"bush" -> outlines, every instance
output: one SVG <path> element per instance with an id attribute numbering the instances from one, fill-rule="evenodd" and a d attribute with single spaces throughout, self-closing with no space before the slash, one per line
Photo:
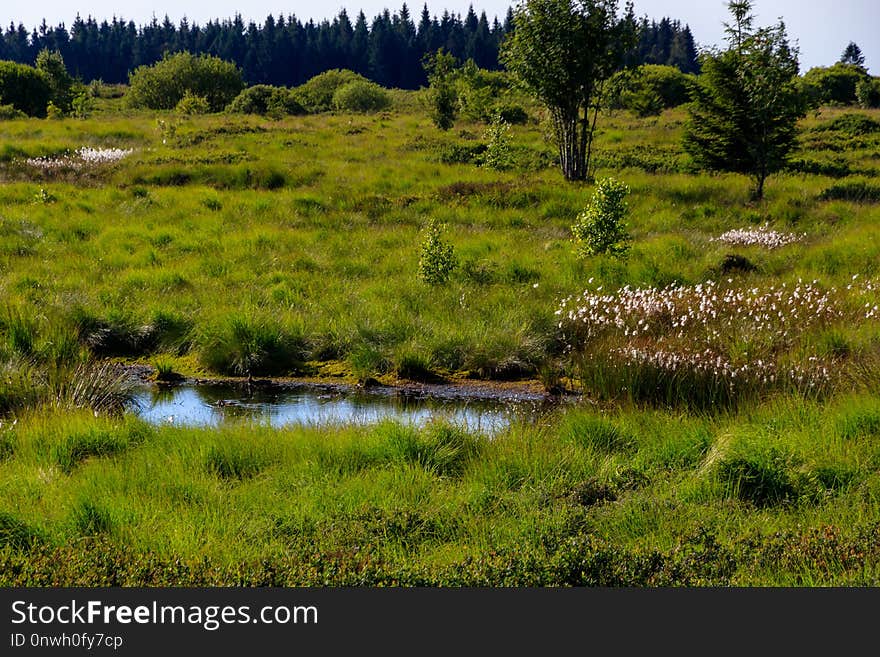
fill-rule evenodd
<path id="1" fill-rule="evenodd" d="M 662 109 L 680 106 L 690 100 L 689 82 L 692 78 L 674 67 L 662 65 L 643 65 L 634 71 L 620 72 L 613 77 L 610 84 L 611 103 L 613 107 L 634 110 L 639 116 L 658 115 Z"/>
<path id="2" fill-rule="evenodd" d="M 73 99 L 71 107 L 71 112 L 74 117 L 82 119 L 87 118 L 91 113 L 94 107 L 94 96 L 88 92 L 84 91 L 77 94 Z"/>
<path id="3" fill-rule="evenodd" d="M 22 118 L 25 118 L 27 115 L 10 104 L 0 105 L 0 120 L 10 120 Z"/>
<path id="4" fill-rule="evenodd" d="M 252 114 L 278 116 L 289 115 L 299 115 L 305 113 L 305 109 L 298 99 L 295 93 L 285 87 L 276 87 L 269 85 L 255 85 L 244 90 L 227 106 L 226 111 L 232 113 Z"/>
<path id="5" fill-rule="evenodd" d="M 859 82 L 867 77 L 865 69 L 851 64 L 844 64 L 839 62 L 830 67 L 816 67 L 809 70 L 803 77 L 803 84 L 813 87 L 817 90 L 820 101 L 826 103 L 850 104 L 856 101 L 856 87 Z"/>
<path id="6" fill-rule="evenodd" d="M 210 107 L 206 97 L 195 95 L 187 91 L 174 110 L 179 114 L 190 115 L 200 115 L 209 113 Z"/>
<path id="7" fill-rule="evenodd" d="M 501 116 L 497 115 L 488 128 L 484 136 L 487 143 L 486 149 L 482 156 L 482 165 L 496 170 L 510 169 L 513 164 L 510 137 L 510 126 Z"/>
<path id="8" fill-rule="evenodd" d="M 859 105 L 864 108 L 880 108 L 880 78 L 866 78 L 859 81 L 856 86 L 856 96 Z"/>
<path id="9" fill-rule="evenodd" d="M 585 210 L 578 216 L 577 221 L 572 227 L 578 255 L 584 257 L 606 253 L 616 256 L 623 256 L 629 249 L 628 243 L 631 239 L 624 222 L 628 209 L 625 198 L 629 193 L 629 187 L 625 184 L 609 177 L 598 182 L 594 195 Z"/>
<path id="10" fill-rule="evenodd" d="M 496 115 L 509 124 L 520 125 L 526 124 L 529 118 L 528 114 L 522 106 L 511 103 L 499 103 L 494 109 Z"/>
<path id="11" fill-rule="evenodd" d="M 830 121 L 822 125 L 818 126 L 815 130 L 820 132 L 827 131 L 839 131 L 850 137 L 862 136 L 875 133 L 880 131 L 880 122 L 879 122 L 864 114 L 856 113 L 845 113 Z"/>
<path id="12" fill-rule="evenodd" d="M 379 85 L 368 81 L 358 80 L 346 84 L 338 88 L 334 93 L 332 102 L 334 109 L 339 111 L 360 112 L 366 113 L 379 111 L 386 108 L 390 105 L 390 99 L 386 91 Z"/>
<path id="13" fill-rule="evenodd" d="M 430 108 L 431 121 L 441 130 L 449 130 L 454 124 L 458 110 L 458 96 L 454 82 L 455 72 L 458 66 L 458 60 L 452 55 L 440 49 L 434 53 L 430 53 L 423 59 L 423 66 L 427 74 L 430 86 L 427 93 L 427 101 Z"/>
<path id="14" fill-rule="evenodd" d="M 154 109 L 174 109 L 187 94 L 204 97 L 211 111 L 220 111 L 236 97 L 244 87 L 241 72 L 234 64 L 209 55 L 194 56 L 186 51 L 172 55 L 167 55 L 159 62 L 151 66 L 139 66 L 129 77 L 130 87 L 127 96 L 130 106 Z"/>
<path id="15" fill-rule="evenodd" d="M 426 227 L 425 236 L 421 248 L 421 257 L 419 263 L 419 277 L 426 283 L 430 285 L 440 285 L 446 283 L 457 264 L 453 246 L 442 238 L 445 227 L 431 217 Z"/>
<path id="16" fill-rule="evenodd" d="M 820 196 L 820 200 L 838 200 L 867 203 L 875 203 L 880 202 L 880 185 L 872 184 L 866 181 L 859 180 L 840 183 L 825 189 Z"/>
<path id="17" fill-rule="evenodd" d="M 0 105 L 10 105 L 15 109 L 29 116 L 45 117 L 47 106 L 51 99 L 51 86 L 43 74 L 33 67 L 8 61 L 0 61 Z"/>
<path id="18" fill-rule="evenodd" d="M 70 112 L 72 108 L 74 82 L 67 70 L 60 52 L 43 49 L 36 58 L 36 69 L 41 73 L 49 85 L 51 102 L 64 113 Z"/>
<path id="19" fill-rule="evenodd" d="M 369 82 L 366 78 L 352 71 L 345 69 L 332 69 L 314 77 L 296 89 L 296 93 L 304 108 L 311 113 L 327 111 L 333 107 L 333 96 L 339 88 L 356 81 Z"/>

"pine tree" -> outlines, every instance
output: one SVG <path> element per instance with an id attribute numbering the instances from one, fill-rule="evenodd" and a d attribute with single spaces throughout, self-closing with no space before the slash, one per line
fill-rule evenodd
<path id="1" fill-rule="evenodd" d="M 855 42 L 850 42 L 845 49 L 840 59 L 840 63 L 853 65 L 864 68 L 865 59 L 859 46 Z"/>
<path id="2" fill-rule="evenodd" d="M 726 26 L 728 49 L 722 52 L 705 52 L 701 59 L 703 73 L 693 87 L 689 121 L 684 136 L 684 148 L 700 166 L 709 169 L 742 173 L 750 176 L 754 182 L 754 198 L 762 199 L 766 177 L 782 168 L 795 144 L 797 120 L 806 114 L 806 109 L 797 85 L 798 69 L 797 51 L 789 46 L 783 22 L 770 28 L 753 29 L 750 0 L 732 0 L 728 5 L 735 22 Z"/>

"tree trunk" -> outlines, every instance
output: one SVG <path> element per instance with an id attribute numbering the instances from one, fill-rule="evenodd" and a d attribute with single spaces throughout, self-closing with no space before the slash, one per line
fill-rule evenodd
<path id="1" fill-rule="evenodd" d="M 562 114 L 555 118 L 555 128 L 559 151 L 561 169 L 566 180 L 573 181 L 580 181 L 586 179 L 585 156 L 583 134 L 580 129 L 580 121 L 577 115 Z"/>

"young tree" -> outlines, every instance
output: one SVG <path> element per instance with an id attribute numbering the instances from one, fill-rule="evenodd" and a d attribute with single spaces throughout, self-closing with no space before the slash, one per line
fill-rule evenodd
<path id="1" fill-rule="evenodd" d="M 625 56 L 637 43 L 637 27 L 631 3 L 627 4 L 623 18 L 617 16 L 617 0 L 526 0 L 517 7 L 514 16 L 515 31 L 503 42 L 501 58 L 507 68 L 530 93 L 547 106 L 551 116 L 563 174 L 567 180 L 584 180 L 590 177 L 590 159 L 597 118 L 604 99 L 603 94 L 607 80 L 624 65 Z"/>
<path id="2" fill-rule="evenodd" d="M 63 112 L 70 112 L 72 108 L 74 79 L 68 74 L 61 52 L 44 49 L 36 57 L 36 69 L 41 72 L 49 85 L 51 92 L 51 102 Z"/>
<path id="3" fill-rule="evenodd" d="M 700 166 L 709 169 L 742 173 L 751 176 L 754 182 L 754 198 L 762 199 L 766 177 L 783 166 L 796 141 L 796 121 L 806 114 L 806 105 L 797 85 L 798 73 L 797 51 L 788 45 L 784 24 L 758 29 L 753 28 L 751 0 L 732 0 L 728 5 L 734 19 L 733 24 L 725 24 L 729 48 L 723 52 L 707 51 L 701 55 L 702 74 L 693 85 L 689 120 L 684 137 L 684 148 Z"/>
<path id="4" fill-rule="evenodd" d="M 427 54 L 422 62 L 430 84 L 428 97 L 431 110 L 431 118 L 435 125 L 440 129 L 445 131 L 451 129 L 454 124 L 458 107 L 458 96 L 455 86 L 454 78 L 458 67 L 458 60 L 451 54 L 446 52 L 442 49 L 438 49 L 435 53 Z"/>
<path id="5" fill-rule="evenodd" d="M 853 42 L 850 42 L 845 49 L 840 60 L 841 63 L 853 65 L 864 68 L 865 59 L 861 50 L 857 44 Z"/>

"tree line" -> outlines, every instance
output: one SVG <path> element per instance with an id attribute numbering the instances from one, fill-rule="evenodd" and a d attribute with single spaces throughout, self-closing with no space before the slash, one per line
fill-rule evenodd
<path id="1" fill-rule="evenodd" d="M 43 49 L 59 52 L 71 74 L 85 82 L 125 83 L 137 66 L 154 64 L 167 53 L 186 51 L 195 54 L 210 54 L 240 66 L 246 83 L 296 86 L 329 69 L 350 69 L 387 87 L 414 89 L 428 83 L 422 63 L 425 56 L 441 48 L 462 61 L 472 60 L 482 69 L 499 70 L 499 46 L 514 30 L 512 8 L 502 20 L 475 13 L 472 5 L 464 16 L 447 11 L 432 16 L 426 4 L 416 20 L 405 3 L 397 13 L 386 10 L 369 21 L 362 11 L 352 20 L 344 9 L 333 20 L 304 21 L 294 16 L 268 16 L 262 24 L 244 21 L 241 15 L 200 25 L 183 18 L 177 26 L 167 17 L 138 26 L 132 21 L 115 18 L 108 22 L 78 16 L 69 29 L 63 23 L 53 27 L 45 22 L 30 32 L 21 24 L 10 24 L 0 35 L 0 59 L 32 64 Z M 669 64 L 689 73 L 698 71 L 696 47 L 689 27 L 671 19 L 652 21 L 642 19 L 639 41 L 629 55 L 635 63 Z"/>

